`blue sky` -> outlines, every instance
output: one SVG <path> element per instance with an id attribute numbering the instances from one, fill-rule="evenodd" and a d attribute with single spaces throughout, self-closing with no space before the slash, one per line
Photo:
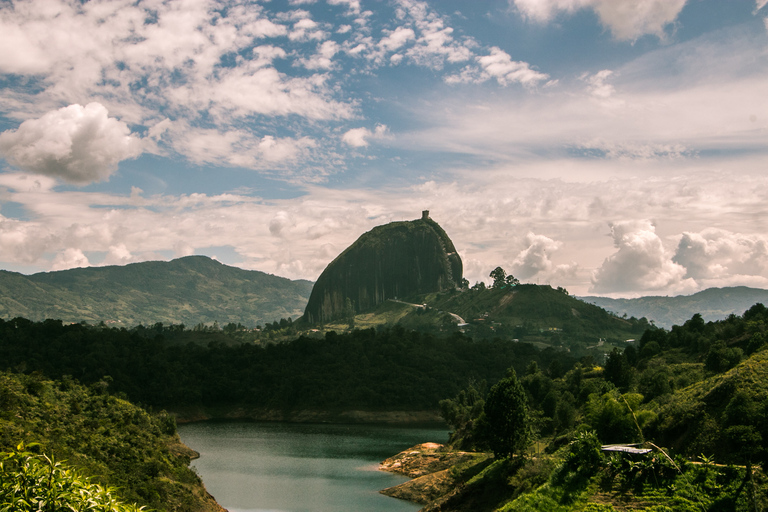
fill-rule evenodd
<path id="1" fill-rule="evenodd" d="M 768 288 L 768 235 L 765 212 L 768 195 L 768 8 L 766 0 L 417 0 L 125 1 L 27 0 L 0 4 L 0 268 L 27 273 L 206 254 L 228 264 L 294 278 L 316 279 L 326 264 L 365 231 L 389 221 L 416 219 L 424 208 L 445 228 L 463 258 L 466 276 L 473 284 L 499 265 L 525 282 L 550 283 L 575 293 L 620 296 L 691 293 L 712 286 L 745 285 Z"/>

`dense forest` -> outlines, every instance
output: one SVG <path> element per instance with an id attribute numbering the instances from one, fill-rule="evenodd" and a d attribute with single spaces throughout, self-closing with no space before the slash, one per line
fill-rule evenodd
<path id="1" fill-rule="evenodd" d="M 214 407 L 250 406 L 275 409 L 328 408 L 342 409 L 349 408 L 414 410 L 437 409 L 438 402 L 453 395 L 470 382 L 497 381 L 511 365 L 523 371 L 528 362 L 534 360 L 545 368 L 569 368 L 574 362 L 568 353 L 551 349 L 541 351 L 529 344 L 499 340 L 476 342 L 459 332 L 444 338 L 396 327 L 392 328 L 356 330 L 345 334 L 328 333 L 321 339 L 301 337 L 286 343 L 261 345 L 250 343 L 231 345 L 220 342 L 179 344 L 165 339 L 174 328 L 132 329 L 103 328 L 78 324 L 64 325 L 58 321 L 32 322 L 19 318 L 0 322 L 0 369 L 28 372 L 37 371 L 53 378 L 72 378 L 86 384 L 106 382 L 111 392 L 147 406 L 171 409 L 193 406 Z M 186 340 L 197 335 L 205 339 L 207 332 L 186 332 Z"/>

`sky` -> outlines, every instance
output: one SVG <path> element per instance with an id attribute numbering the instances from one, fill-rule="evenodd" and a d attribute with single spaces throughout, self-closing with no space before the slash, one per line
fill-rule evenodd
<path id="1" fill-rule="evenodd" d="M 230 265 L 296 279 L 316 280 L 326 265 L 363 233 L 386 222 L 418 219 L 426 209 L 454 241 L 470 283 L 490 282 L 489 272 L 499 265 L 523 282 L 564 286 L 571 294 L 625 297 L 690 294 L 705 288 L 744 285 L 768 289 L 768 0 L 89 0 L 7 0 L 0 9 L 0 269 L 26 273 L 206 255 Z"/>

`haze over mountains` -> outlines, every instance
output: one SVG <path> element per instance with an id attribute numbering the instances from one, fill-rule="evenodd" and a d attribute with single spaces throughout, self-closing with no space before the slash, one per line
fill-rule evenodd
<path id="1" fill-rule="evenodd" d="M 732 314 L 740 315 L 756 303 L 768 304 L 768 290 L 742 287 L 710 288 L 689 296 L 649 296 L 630 299 L 616 299 L 596 296 L 578 297 L 582 300 L 596 305 L 621 316 L 625 314 L 639 318 L 644 316 L 660 327 L 669 328 L 673 325 L 681 325 L 695 313 L 699 313 L 705 321 L 714 321 L 723 319 Z"/>

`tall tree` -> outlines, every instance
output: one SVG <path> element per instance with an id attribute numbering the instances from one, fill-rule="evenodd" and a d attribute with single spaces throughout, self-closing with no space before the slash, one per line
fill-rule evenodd
<path id="1" fill-rule="evenodd" d="M 505 282 L 506 275 L 507 275 L 505 270 L 499 266 L 492 270 L 489 275 L 494 281 L 492 287 L 495 288 L 500 288 L 504 286 Z"/>
<path id="2" fill-rule="evenodd" d="M 525 392 L 513 369 L 509 369 L 507 377 L 492 387 L 484 404 L 484 416 L 482 430 L 483 436 L 496 458 L 509 457 L 523 452 L 530 442 L 532 437 L 532 424 Z"/>

